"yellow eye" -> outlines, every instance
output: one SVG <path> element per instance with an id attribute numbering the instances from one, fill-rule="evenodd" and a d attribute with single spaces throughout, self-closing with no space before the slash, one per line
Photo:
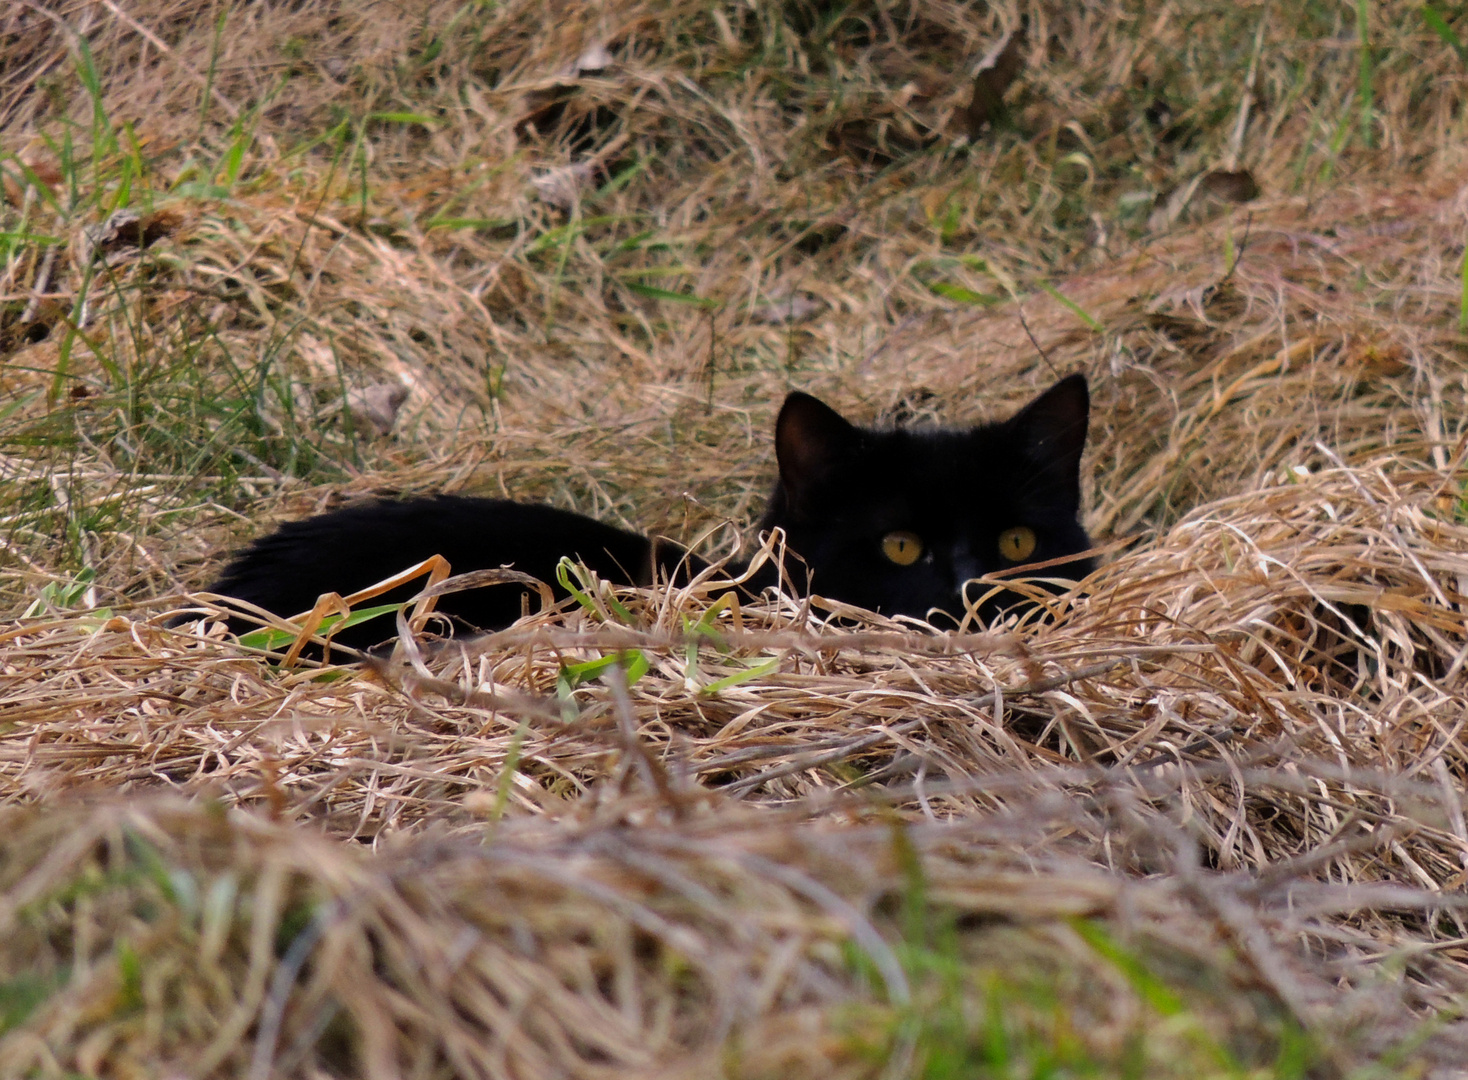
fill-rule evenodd
<path id="1" fill-rule="evenodd" d="M 923 547 L 921 539 L 913 533 L 905 531 L 893 531 L 882 538 L 882 551 L 886 558 L 897 565 L 906 566 L 913 564 L 922 555 Z"/>
<path id="2" fill-rule="evenodd" d="M 1027 527 L 1020 526 L 1008 529 L 1001 533 L 998 540 L 999 552 L 1004 559 L 1013 562 L 1021 562 L 1029 558 L 1034 552 L 1037 545 L 1037 539 L 1033 530 Z"/>

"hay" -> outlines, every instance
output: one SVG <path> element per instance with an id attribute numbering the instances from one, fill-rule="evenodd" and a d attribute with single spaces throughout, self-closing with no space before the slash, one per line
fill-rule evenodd
<path id="1" fill-rule="evenodd" d="M 73 794 L 171 789 L 274 817 L 274 844 L 304 843 L 302 830 L 372 841 L 383 857 L 448 875 L 471 872 L 488 911 L 542 911 L 541 889 L 592 889 L 582 842 L 675 851 L 699 865 L 632 891 L 704 911 L 703 890 L 735 889 L 718 918 L 776 919 L 781 906 L 723 863 L 720 844 L 744 828 L 801 849 L 787 858 L 825 884 L 806 845 L 841 854 L 833 880 L 860 879 L 845 920 L 902 887 L 889 830 L 905 820 L 935 897 L 956 910 L 1028 922 L 1132 912 L 1131 888 L 1157 889 L 1140 924 L 1158 935 L 1173 919 L 1209 926 L 1238 950 L 1286 1017 L 1342 1037 L 1364 999 L 1385 1018 L 1383 962 L 1409 962 L 1433 990 L 1414 1004 L 1444 1008 L 1462 988 L 1462 888 L 1468 857 L 1460 791 L 1465 686 L 1462 575 L 1468 574 L 1468 530 L 1460 521 L 1459 473 L 1385 459 L 1367 467 L 1329 469 L 1216 502 L 1184 519 L 1157 543 L 1098 570 L 1065 618 L 1022 633 L 930 636 L 881 619 L 854 626 L 823 619 L 824 604 L 713 611 L 699 592 L 622 591 L 631 624 L 597 624 L 581 613 L 547 614 L 472 644 L 330 680 L 274 673 L 225 644 L 121 617 L 90 627 L 73 618 L 10 633 L 5 664 L 10 732 L 0 743 L 5 801 L 52 803 Z M 639 1027 L 575 1052 L 629 1067 L 704 1059 L 739 1016 L 756 1025 L 740 986 L 759 984 L 769 957 L 743 944 L 756 931 L 717 921 L 698 930 L 719 958 L 676 939 L 706 989 L 681 996 L 653 1044 Z M 571 1069 L 561 1038 L 523 1016 L 507 1029 L 536 1047 L 525 1070 Z M 619 668 L 572 690 L 564 673 L 591 659 L 639 653 L 649 668 L 628 687 Z M 302 999 L 376 1011 L 345 991 L 358 979 L 344 974 Z M 571 1001 L 547 1007 L 566 1031 L 601 1030 Z M 420 1006 L 445 992 L 383 979 Z M 432 1022 L 433 1038 L 488 1049 L 444 1022 Z M 674 930 L 654 919 L 645 926 L 613 904 L 619 917 L 665 940 Z M 322 858 L 312 841 L 293 856 L 299 874 Z M 446 903 L 432 875 L 414 883 L 436 905 Z M 1362 987 L 1363 999 L 1325 991 L 1339 980 Z M 200 812 L 168 809 L 186 830 Z M 64 881 L 81 871 L 43 860 Z M 790 824 L 748 814 L 763 805 Z M 352 873 L 395 875 L 371 862 Z M 563 872 L 549 853 L 569 844 Z M 409 940 L 408 926 L 373 940 Z M 1407 1012 L 1383 1029 L 1404 1035 Z"/>
<path id="2" fill-rule="evenodd" d="M 1468 575 L 1468 530 L 1459 521 L 1458 475 L 1382 459 L 1371 467 L 1331 469 L 1216 502 L 1186 518 L 1157 543 L 1107 564 L 1059 620 L 1015 632 L 934 636 L 834 605 L 708 607 L 709 582 L 680 592 L 618 591 L 633 622 L 553 611 L 476 641 L 323 680 L 311 670 L 277 673 L 218 640 L 160 627 L 164 617 L 50 620 L 5 635 L 9 734 L 0 774 L 6 800 L 162 783 L 321 822 L 344 836 L 370 837 L 427 821 L 473 821 L 465 808 L 497 795 L 514 754 L 512 811 L 557 815 L 630 769 L 667 770 L 662 786 L 701 779 L 758 802 L 782 803 L 857 784 L 872 792 L 920 771 L 939 794 L 908 793 L 891 804 L 919 818 L 939 821 L 994 807 L 984 778 L 1070 765 L 1173 776 L 1193 826 L 1220 867 L 1265 866 L 1275 853 L 1336 829 L 1338 801 L 1385 828 L 1396 813 L 1329 780 L 1289 808 L 1243 798 L 1227 768 L 1264 769 L 1316 760 L 1352 777 L 1392 777 L 1432 786 L 1436 761 L 1454 774 L 1463 767 L 1456 736 L 1464 690 L 1461 575 Z M 1454 889 L 1460 883 L 1467 838 L 1442 826 L 1416 837 L 1413 859 L 1374 852 L 1367 873 Z M 612 671 L 591 672 L 577 685 L 576 665 L 619 655 L 648 669 L 625 688 Z"/>
<path id="3" fill-rule="evenodd" d="M 918 993 L 866 912 L 903 899 L 903 862 L 919 858 L 932 900 L 975 927 L 964 950 L 991 979 L 1008 964 L 1065 965 L 1083 1040 L 1099 1047 L 1137 1037 L 1144 1004 L 1106 961 L 1102 942 L 1067 928 L 1076 917 L 1111 919 L 1128 945 L 1158 959 L 1215 970 L 1222 985 L 1196 999 L 1241 1044 L 1269 1045 L 1289 1008 L 1364 1050 L 1394 1042 L 1413 1028 L 1408 1010 L 1362 972 L 1364 935 L 1330 934 L 1338 958 L 1305 973 L 1264 932 L 1317 935 L 1319 914 L 1343 907 L 1421 903 L 1412 889 L 1357 896 L 1338 886 L 1264 889 L 1181 865 L 1172 877 L 1124 880 L 1057 852 L 1056 833 L 1098 821 L 1094 808 L 1054 798 L 1022 819 L 978 815 L 956 827 L 916 827 L 897 845 L 889 825 L 823 828 L 724 807 L 665 825 L 658 805 L 629 799 L 599 822 L 572 829 L 531 820 L 497 830 L 492 842 L 425 836 L 372 855 L 259 818 L 158 801 L 88 812 L 8 812 L 3 846 L 2 950 L 10 970 L 26 969 L 53 992 L 20 1036 L 0 1040 L 5 1072 L 60 1068 L 119 1075 L 178 1069 L 194 1075 L 474 1075 L 704 1075 L 721 1064 L 733 1075 L 870 1075 L 861 1045 L 902 1055 L 900 1018 Z M 1150 1023 L 1147 1059 L 1158 1075 L 1174 1075 L 1192 1032 Z M 838 944 L 849 937 L 869 953 L 871 983 L 854 987 Z M 1231 1015 L 1224 987 L 1258 987 L 1272 1003 Z M 1347 1025 L 1369 1002 L 1375 1030 L 1350 1036 Z M 182 1031 L 165 1014 L 177 1002 L 196 1019 Z M 71 881 L 91 882 L 83 896 L 68 902 Z M 1366 984 L 1353 994 L 1322 977 Z M 1440 1038 L 1435 1052 L 1447 1057 L 1457 1044 Z M 1430 953 L 1416 962 L 1437 975 Z M 129 1001 L 125 1015 L 106 1003 Z"/>
<path id="4" fill-rule="evenodd" d="M 1462 1068 L 1468 830 L 1464 825 L 1468 391 L 1462 332 L 1461 60 L 1404 4 L 1373 7 L 1371 143 L 1356 135 L 1361 55 L 1326 15 L 1181 3 L 1146 17 L 1100 3 L 1030 12 L 1024 68 L 1002 120 L 968 149 L 953 146 L 971 64 L 1021 21 L 1019 8 L 935 2 L 859 11 L 819 47 L 815 7 L 694 5 L 230 5 L 220 33 L 190 5 L 23 3 L 0 15 L 5 144 L 4 232 L 19 236 L 0 271 L 0 598 L 14 619 L 0 628 L 0 1066 L 5 1075 L 486 1076 L 920 1076 L 946 1053 L 975 1075 L 979 1044 L 1032 1064 L 1076 1046 L 1075 1070 L 1197 1076 L 1280 1068 L 1300 1039 L 1321 1076 L 1381 1067 L 1445 1077 Z M 1094 392 L 1087 521 L 1112 558 L 1044 622 L 941 634 L 822 601 L 716 606 L 713 585 L 616 593 L 623 607 L 548 612 L 463 647 L 408 649 L 372 668 L 284 670 L 202 628 L 167 628 L 233 544 L 270 523 L 370 491 L 468 490 L 547 500 L 730 554 L 757 515 L 772 471 L 769 429 L 787 387 L 811 389 L 854 418 L 963 423 L 998 416 L 1065 370 L 1086 371 Z M 1246 207 L 1218 202 L 1209 171 L 1242 169 L 1264 194 Z M 76 143 L 110 148 L 71 177 L 57 149 L 65 122 Z M 109 202 L 134 158 L 135 221 Z M 85 90 L 85 38 L 100 96 Z"/>

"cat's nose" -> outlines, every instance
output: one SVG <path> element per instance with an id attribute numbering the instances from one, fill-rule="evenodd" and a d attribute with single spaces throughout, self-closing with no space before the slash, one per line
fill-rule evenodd
<path id="1" fill-rule="evenodd" d="M 977 559 L 971 556 L 965 551 L 955 552 L 951 561 L 952 575 L 952 587 L 955 592 L 961 591 L 964 582 L 981 575 L 986 572 Z"/>
<path id="2" fill-rule="evenodd" d="M 954 560 L 947 585 L 948 596 L 938 604 L 956 617 L 961 617 L 966 608 L 965 587 L 967 581 L 984 572 L 978 565 L 977 560 L 970 559 Z"/>

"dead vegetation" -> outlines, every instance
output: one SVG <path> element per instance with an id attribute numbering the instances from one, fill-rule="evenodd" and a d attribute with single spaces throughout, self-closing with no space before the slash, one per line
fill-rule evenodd
<path id="1" fill-rule="evenodd" d="M 1366 29 L 1325 7 L 893 4 L 225 5 L 24 2 L 0 14 L 4 266 L 0 304 L 0 680 L 0 1074 L 22 1076 L 423 1077 L 1161 1075 L 1456 1076 L 1464 1056 L 1468 533 L 1460 46 L 1412 5 L 1366 5 Z M 1085 370 L 1094 390 L 1089 523 L 1112 557 L 1048 622 L 945 634 L 824 603 L 710 604 L 711 587 L 594 595 L 465 647 L 402 651 L 370 669 L 285 669 L 219 637 L 164 625 L 238 538 L 351 493 L 447 489 L 546 499 L 728 553 L 759 511 L 771 464 L 768 430 L 787 386 L 811 389 L 853 416 L 956 423 L 999 414 L 1067 370 Z"/>

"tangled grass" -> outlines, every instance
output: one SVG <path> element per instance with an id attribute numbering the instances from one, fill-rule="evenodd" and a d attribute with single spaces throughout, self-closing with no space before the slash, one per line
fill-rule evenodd
<path id="1" fill-rule="evenodd" d="M 1461 41 L 1432 4 L 1229 6 L 874 4 L 314 5 L 23 2 L 0 15 L 0 181 L 0 605 L 0 1051 L 4 1076 L 620 1076 L 1458 1076 L 1464 1055 L 1468 540 Z M 729 606 L 709 580 L 680 590 L 606 590 L 479 640 L 343 668 L 279 664 L 199 623 L 171 629 L 231 545 L 276 520 L 372 491 L 470 490 L 544 500 L 744 556 L 772 466 L 768 432 L 786 387 L 802 386 L 863 419 L 966 423 L 1004 411 L 1071 369 L 1094 390 L 1087 523 L 1111 557 L 1043 620 L 942 633 L 813 598 Z M 993 125 L 972 127 L 972 65 L 1020 26 L 1021 71 Z"/>

